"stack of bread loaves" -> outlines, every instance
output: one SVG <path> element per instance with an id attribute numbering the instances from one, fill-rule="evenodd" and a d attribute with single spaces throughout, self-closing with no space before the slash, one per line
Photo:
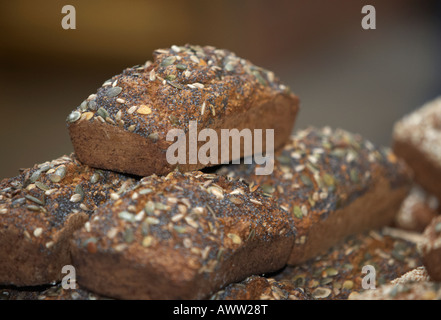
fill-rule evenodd
<path id="1" fill-rule="evenodd" d="M 349 264 L 358 269 L 361 260 L 357 258 L 343 262 L 365 244 L 371 255 L 395 257 L 397 246 L 408 246 L 409 250 L 399 253 L 413 260 L 397 259 L 394 271 L 382 280 L 385 284 L 424 262 L 433 281 L 440 281 L 440 222 L 434 221 L 424 235 L 401 227 L 398 219 L 410 190 L 417 184 L 439 197 L 436 185 L 441 165 L 436 148 L 437 118 L 420 111 L 415 118 L 396 126 L 395 154 L 388 148 L 376 146 L 360 136 L 340 129 L 310 127 L 292 132 L 299 107 L 298 98 L 271 72 L 255 65 L 229 51 L 207 46 L 184 45 L 153 51 L 153 61 L 127 69 L 108 80 L 67 116 L 67 125 L 75 153 L 21 171 L 17 177 L 0 182 L 0 283 L 5 289 L 0 290 L 3 298 L 56 299 L 84 299 L 100 297 L 123 299 L 240 299 L 273 298 L 278 299 L 363 298 L 363 293 L 350 295 L 351 291 L 360 291 L 361 274 L 349 273 L 339 281 L 334 277 Z M 330 260 L 325 273 L 319 276 L 319 285 L 314 286 L 316 272 L 308 273 L 308 284 L 297 279 L 294 270 L 310 264 L 318 257 Z M 75 268 L 76 288 L 67 290 L 60 286 L 66 265 Z M 259 175 L 262 163 L 246 161 L 258 155 L 266 154 L 271 171 Z M 240 133 L 240 144 L 226 144 L 222 138 L 226 131 Z M 258 145 L 257 134 L 259 130 L 272 133 Z M 42 293 L 29 286 L 54 285 Z M 433 112 L 441 118 L 441 105 L 438 101 Z M 261 275 L 278 272 L 275 280 Z M 424 239 L 418 247 L 411 236 Z M 246 135 L 251 131 L 252 145 Z M 187 161 L 169 161 L 178 157 Z M 204 161 L 206 154 L 212 161 Z M 14 290 L 26 286 L 28 290 Z"/>

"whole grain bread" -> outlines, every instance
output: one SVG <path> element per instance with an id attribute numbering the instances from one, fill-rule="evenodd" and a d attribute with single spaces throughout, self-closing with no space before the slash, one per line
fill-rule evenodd
<path id="1" fill-rule="evenodd" d="M 218 173 L 245 180 L 252 185 L 258 185 L 278 202 L 280 206 L 292 214 L 297 232 L 292 252 L 288 260 L 288 264 L 299 264 L 323 252 L 331 246 L 349 235 L 391 224 L 403 200 L 408 193 L 411 186 L 410 176 L 406 166 L 387 148 L 380 148 L 358 135 L 339 129 L 333 130 L 327 127 L 320 129 L 310 127 L 296 132 L 291 138 L 289 143 L 275 157 L 273 174 L 267 175 L 255 175 L 255 164 L 248 165 L 244 164 L 225 166 L 219 169 Z"/>
<path id="2" fill-rule="evenodd" d="M 58 281 L 63 277 L 62 266 L 71 264 L 69 239 L 74 231 L 82 226 L 88 219 L 90 214 L 99 206 L 109 198 L 111 193 L 120 191 L 136 181 L 130 177 L 103 170 L 96 170 L 80 163 L 73 154 L 36 165 L 31 168 L 25 169 L 17 176 L 0 182 L 0 284 L 26 286 L 46 284 Z"/>
<path id="3" fill-rule="evenodd" d="M 423 264 L 415 242 L 389 235 L 389 230 L 383 228 L 350 236 L 340 243 L 328 249 L 325 253 L 296 266 L 289 266 L 276 273 L 248 277 L 243 281 L 231 284 L 214 294 L 210 299 L 223 300 L 345 300 L 364 291 L 362 281 L 366 273 L 363 273 L 363 267 L 367 265 L 375 266 L 376 274 L 376 283 L 377 288 L 389 283 L 397 283 L 403 279 L 426 280 L 428 276 L 423 267 L 417 267 Z"/>
<path id="4" fill-rule="evenodd" d="M 424 267 L 416 267 L 422 265 L 421 257 L 411 233 L 406 237 L 407 231 L 400 233 L 398 238 L 388 227 L 348 237 L 345 241 L 329 249 L 326 253 L 297 266 L 289 266 L 277 272 L 251 276 L 242 281 L 229 284 L 208 298 L 211 300 L 343 300 L 356 297 L 363 293 L 362 282 L 363 273 L 362 268 L 366 265 L 375 266 L 377 289 L 381 290 L 383 285 L 396 284 L 412 281 L 431 281 Z M 76 289 L 64 289 L 60 283 L 48 288 L 27 288 L 27 290 L 18 290 L 14 288 L 0 288 L 0 299 L 15 300 L 87 300 L 110 299 L 77 285 Z M 425 295 L 428 299 L 433 295 L 432 288 L 428 286 L 426 291 L 419 291 L 421 296 Z"/>
<path id="5" fill-rule="evenodd" d="M 397 228 L 418 232 L 423 232 L 433 219 L 439 215 L 439 202 L 436 197 L 429 194 L 418 185 L 414 185 L 408 195 L 404 200 L 395 219 L 394 224 Z"/>
<path id="6" fill-rule="evenodd" d="M 441 181 L 441 151 L 440 147 L 441 135 L 441 97 L 428 102 L 418 109 L 405 116 L 395 124 L 393 132 L 393 149 L 396 155 L 404 159 L 413 172 L 415 181 L 429 193 L 435 195 L 441 202 L 441 188 L 439 188 L 439 181 Z"/>
<path id="7" fill-rule="evenodd" d="M 196 171 L 183 174 L 176 171 L 165 176 L 153 175 L 142 179 L 136 187 L 118 199 L 110 200 L 98 209 L 89 223 L 75 233 L 72 242 L 72 257 L 80 286 L 102 295 L 122 299 L 200 299 L 205 298 L 229 283 L 241 280 L 250 275 L 273 271 L 283 267 L 291 250 L 295 231 L 289 214 L 277 206 L 271 198 L 264 196 L 258 189 L 251 191 L 246 184 L 212 174 L 205 174 Z"/>
<path id="8" fill-rule="evenodd" d="M 426 269 L 423 267 L 419 267 L 412 270 L 388 283 L 384 284 L 373 290 L 365 290 L 358 294 L 354 294 L 349 297 L 350 300 L 441 300 L 441 283 L 432 281 L 428 275 Z"/>
<path id="9" fill-rule="evenodd" d="M 432 220 L 432 222 L 428 225 L 424 231 L 423 236 L 423 240 L 419 244 L 419 248 L 423 257 L 423 261 L 428 273 L 433 281 L 441 282 L 441 215 Z"/>
<path id="10" fill-rule="evenodd" d="M 227 50 L 223 50 L 208 46 L 185 45 L 155 50 L 153 54 L 153 62 L 149 61 L 144 65 L 125 69 L 122 73 L 113 77 L 102 85 L 95 94 L 91 95 L 67 117 L 67 124 L 75 152 L 80 160 L 90 166 L 144 176 L 155 174 L 164 175 L 178 168 L 181 172 L 200 169 L 206 166 L 220 164 L 223 159 L 234 160 L 231 142 L 228 156 L 218 153 L 218 160 L 207 164 L 196 159 L 190 160 L 190 147 L 186 147 L 186 160 L 178 164 L 172 164 L 167 160 L 166 151 L 175 142 L 166 140 L 167 133 L 174 129 L 182 129 L 188 144 L 189 139 L 190 121 L 196 121 L 198 130 L 214 129 L 220 138 L 222 129 L 250 129 L 252 133 L 254 129 L 274 129 L 274 148 L 279 148 L 286 142 L 292 131 L 298 109 L 298 98 L 269 71 L 257 66 Z M 250 155 L 242 145 L 239 157 Z M 266 140 L 263 139 L 262 150 L 266 150 Z M 199 141 L 197 150 L 206 143 Z M 192 152 L 191 156 L 195 157 L 198 153 Z M 218 145 L 220 149 L 221 142 L 219 137 Z M 251 153 L 260 151 L 252 149 Z"/>

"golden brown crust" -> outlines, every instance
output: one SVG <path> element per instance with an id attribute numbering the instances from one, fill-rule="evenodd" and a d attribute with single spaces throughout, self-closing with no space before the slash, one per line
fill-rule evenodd
<path id="1" fill-rule="evenodd" d="M 72 249 L 72 254 L 80 285 L 106 296 L 125 299 L 191 299 L 204 298 L 228 283 L 241 280 L 252 274 L 274 271 L 284 266 L 291 249 L 295 231 L 288 213 L 278 208 L 272 200 L 258 191 L 250 192 L 246 184 L 210 174 L 195 172 L 183 174 L 175 172 L 164 177 L 152 176 L 144 178 L 137 187 L 117 200 L 111 200 L 98 210 L 88 226 L 75 233 Z"/>
<path id="2" fill-rule="evenodd" d="M 297 132 L 283 150 L 276 155 L 274 171 L 271 175 L 255 175 L 255 165 L 235 165 L 221 168 L 219 173 L 241 178 L 255 185 L 259 185 L 273 196 L 282 207 L 292 214 L 297 231 L 296 241 L 288 264 L 295 264 L 305 261 L 328 248 L 348 235 L 383 226 L 391 223 L 402 201 L 410 189 L 410 178 L 406 167 L 386 148 L 378 148 L 368 141 L 342 130 L 334 130 L 326 127 L 322 129 L 309 128 Z"/>
<path id="3" fill-rule="evenodd" d="M 62 276 L 61 267 L 70 263 L 69 238 L 75 230 L 81 227 L 88 219 L 90 214 L 100 205 L 109 198 L 110 192 L 115 192 L 124 185 L 132 183 L 134 179 L 108 171 L 95 170 L 78 162 L 73 154 L 43 163 L 22 171 L 20 175 L 10 179 L 4 179 L 0 184 L 0 240 L 2 244 L 0 248 L 0 283 L 24 286 L 44 284 L 60 280 Z"/>
<path id="4" fill-rule="evenodd" d="M 282 146 L 286 141 L 293 127 L 298 109 L 298 98 L 287 89 L 271 72 L 258 67 L 226 50 L 219 50 L 212 47 L 186 46 L 154 51 L 154 61 L 145 65 L 127 69 L 107 82 L 70 114 L 67 119 L 69 131 L 75 151 L 81 161 L 92 166 L 145 176 L 152 174 L 165 174 L 172 171 L 176 166 L 168 164 L 165 154 L 172 142 L 166 140 L 167 133 L 172 129 L 181 129 L 188 135 L 190 121 L 197 121 L 199 130 L 206 128 L 215 129 L 218 133 L 222 129 L 274 129 L 275 148 Z M 179 170 L 186 171 L 199 169 L 206 166 L 199 162 L 194 164 L 179 166 Z"/>

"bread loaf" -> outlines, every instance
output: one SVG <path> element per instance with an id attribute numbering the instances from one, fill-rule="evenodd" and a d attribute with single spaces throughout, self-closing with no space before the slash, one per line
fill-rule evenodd
<path id="1" fill-rule="evenodd" d="M 393 134 L 393 149 L 396 155 L 404 159 L 413 172 L 415 181 L 429 193 L 435 195 L 441 202 L 441 188 L 438 187 L 441 180 L 441 151 L 440 147 L 441 135 L 441 97 L 428 102 L 418 109 L 405 116 L 395 124 Z"/>
<path id="2" fill-rule="evenodd" d="M 419 244 L 419 248 L 423 257 L 423 261 L 429 275 L 433 281 L 441 282 L 441 216 L 437 216 L 439 217 L 434 218 L 430 224 L 426 228 L 423 234 L 423 240 Z"/>
<path id="3" fill-rule="evenodd" d="M 120 198 L 111 200 L 99 208 L 91 219 L 90 224 L 75 233 L 72 242 L 72 256 L 80 286 L 102 295 L 122 299 L 204 299 L 227 284 L 241 280 L 250 275 L 278 270 L 284 266 L 291 249 L 295 232 L 290 215 L 278 207 L 270 198 L 266 197 L 258 190 L 250 190 L 245 183 L 195 171 L 184 174 L 176 172 L 160 177 L 153 175 L 142 179 L 138 186 Z"/>
<path id="4" fill-rule="evenodd" d="M 407 168 L 389 149 L 375 147 L 371 142 L 356 135 L 340 129 L 332 130 L 328 127 L 320 129 L 310 128 L 296 132 L 283 150 L 276 155 L 274 169 L 272 175 L 255 175 L 255 165 L 231 165 L 219 169 L 218 173 L 237 178 L 241 178 L 251 184 L 261 186 L 264 191 L 275 199 L 280 206 L 292 214 L 297 232 L 292 252 L 288 260 L 288 264 L 299 264 L 323 252 L 346 236 L 392 223 L 402 201 L 409 191 L 411 183 Z"/>
<path id="5" fill-rule="evenodd" d="M 288 266 L 279 272 L 262 276 L 252 276 L 238 283 L 232 283 L 212 296 L 211 299 L 222 300 L 240 300 L 244 299 L 273 300 L 345 300 L 364 290 L 362 285 L 363 279 L 367 274 L 363 272 L 363 267 L 369 265 L 375 268 L 375 284 L 377 288 L 384 284 L 396 281 L 396 277 L 407 274 L 417 266 L 422 264 L 416 243 L 389 235 L 385 228 L 347 237 L 344 241 L 332 247 L 323 254 L 296 266 Z M 424 277 L 424 272 L 420 272 L 420 278 Z M 417 274 L 412 278 L 417 280 Z"/>
<path id="6" fill-rule="evenodd" d="M 233 154 L 232 142 L 229 146 L 229 154 L 220 152 L 221 146 L 221 130 L 237 129 L 240 133 L 244 129 L 249 129 L 253 133 L 255 129 L 274 129 L 274 149 L 279 148 L 285 143 L 292 130 L 298 109 L 298 98 L 269 71 L 256 66 L 228 51 L 208 46 L 203 47 L 199 46 L 186 45 L 180 47 L 176 46 L 166 49 L 159 49 L 153 52 L 153 62 L 148 62 L 144 65 L 125 69 L 122 73 L 113 77 L 109 80 L 68 116 L 67 123 L 74 150 L 80 160 L 90 166 L 143 176 L 167 174 L 176 168 L 183 172 L 218 164 L 245 157 L 260 150 L 249 151 L 241 144 L 240 153 Z M 195 124 L 195 132 L 205 129 L 211 129 L 216 132 L 218 139 L 218 158 L 207 164 L 198 157 L 199 148 L 205 144 L 204 140 L 189 134 L 191 121 Z M 167 149 L 176 142 L 167 140 L 167 134 L 174 129 L 185 135 L 186 147 L 184 160 L 174 164 L 167 157 Z M 267 140 L 262 138 L 262 150 L 271 151 L 271 147 L 267 145 Z M 190 140 L 194 142 L 195 149 L 189 146 Z"/>
<path id="7" fill-rule="evenodd" d="M 417 185 L 414 185 L 408 195 L 404 200 L 395 219 L 394 224 L 397 228 L 408 230 L 410 231 L 423 232 L 433 219 L 438 216 L 439 206 L 439 202 L 436 197 L 430 195 Z"/>
<path id="8" fill-rule="evenodd" d="M 71 264 L 69 240 L 73 232 L 84 224 L 94 210 L 109 198 L 111 193 L 129 187 L 135 180 L 127 176 L 103 170 L 95 170 L 78 162 L 74 154 L 36 165 L 31 168 L 22 170 L 21 175 L 0 182 L 0 284 L 26 286 L 46 284 L 58 281 L 63 277 L 62 266 Z"/>
<path id="9" fill-rule="evenodd" d="M 350 300 L 441 300 L 441 284 L 438 282 L 434 282 L 430 280 L 424 267 L 419 267 L 386 284 L 384 284 L 374 290 L 366 290 L 358 294 L 354 294 L 350 296 Z"/>

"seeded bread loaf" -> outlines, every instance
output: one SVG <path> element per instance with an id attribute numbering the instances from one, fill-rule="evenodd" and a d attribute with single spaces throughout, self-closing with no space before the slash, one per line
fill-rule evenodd
<path id="1" fill-rule="evenodd" d="M 342 242 L 332 247 L 325 253 L 296 266 L 288 266 L 279 272 L 262 276 L 252 276 L 238 283 L 232 283 L 212 296 L 211 299 L 222 300 L 246 300 L 250 299 L 269 300 L 345 300 L 363 290 L 362 285 L 362 279 L 367 274 L 363 272 L 363 267 L 367 265 L 374 266 L 376 271 L 376 286 L 379 287 L 384 284 L 397 281 L 397 276 L 404 275 L 409 279 L 423 279 L 425 272 L 413 273 L 412 278 L 409 273 L 417 266 L 423 265 L 415 242 L 388 235 L 389 230 L 384 228 L 350 236 Z"/>
<path id="2" fill-rule="evenodd" d="M 291 133 L 298 109 L 298 98 L 269 71 L 254 65 L 231 52 L 210 47 L 186 45 L 181 47 L 173 46 L 168 49 L 159 49 L 153 52 L 153 62 L 148 62 L 144 65 L 126 69 L 120 74 L 105 82 L 96 94 L 92 94 L 74 111 L 67 118 L 68 128 L 75 152 L 80 160 L 90 166 L 143 176 L 154 174 L 162 175 L 171 172 L 177 167 L 181 172 L 200 169 L 208 165 L 196 159 L 190 161 L 190 146 L 186 148 L 186 163 L 174 164 L 167 161 L 166 152 L 173 141 L 166 141 L 167 133 L 174 129 L 182 129 L 188 144 L 190 121 L 197 121 L 197 130 L 213 129 L 221 138 L 220 129 L 251 129 L 274 129 L 274 147 L 278 148 L 284 144 Z M 223 154 L 224 159 L 233 160 L 232 143 L 230 143 L 229 156 Z M 249 156 L 242 144 L 240 157 Z M 209 165 L 220 164 L 222 159 L 220 150 L 218 161 Z M 197 146 L 197 150 L 206 142 L 199 142 Z M 261 150 L 266 150 L 265 138 Z M 196 150 L 191 156 L 196 157 Z M 219 137 L 219 150 L 221 142 Z"/>
<path id="3" fill-rule="evenodd" d="M 198 299 L 205 298 L 228 283 L 241 280 L 247 276 L 276 270 L 284 266 L 291 249 L 295 231 L 289 215 L 278 207 L 271 199 L 262 195 L 258 190 L 251 192 L 244 183 L 195 171 L 184 174 L 176 172 L 160 177 L 153 175 L 142 179 L 138 186 L 117 200 L 112 200 L 98 209 L 92 220 L 74 235 L 72 249 L 73 262 L 76 268 L 78 284 L 83 287 L 105 296 L 124 299 Z"/>
<path id="4" fill-rule="evenodd" d="M 431 281 L 424 267 L 419 267 L 386 284 L 382 285 L 374 290 L 366 290 L 358 294 L 354 294 L 350 296 L 350 300 L 441 300 L 441 283 Z"/>
<path id="5" fill-rule="evenodd" d="M 428 225 L 423 234 L 424 238 L 419 245 L 419 248 L 422 254 L 424 264 L 432 280 L 440 282 L 441 280 L 441 215 L 432 220 L 432 222 Z"/>
<path id="6" fill-rule="evenodd" d="M 71 263 L 68 241 L 74 230 L 80 228 L 88 219 L 90 214 L 100 205 L 109 198 L 110 193 L 118 191 L 122 187 L 126 187 L 135 180 L 125 176 L 102 170 L 95 170 L 78 162 L 75 156 L 62 156 L 55 160 L 46 162 L 24 170 L 17 176 L 0 182 L 0 284 L 23 286 L 46 284 L 59 280 L 63 277 L 62 267 Z"/>
<path id="7" fill-rule="evenodd" d="M 378 290 L 383 285 L 390 283 L 396 284 L 411 281 L 430 281 L 424 267 L 414 268 L 423 264 L 415 242 L 411 240 L 413 235 L 405 231 L 393 235 L 389 227 L 378 230 L 350 236 L 341 243 L 329 249 L 326 253 L 297 266 L 291 266 L 274 273 L 259 275 L 253 275 L 240 282 L 231 283 L 211 296 L 209 300 L 309 300 L 313 299 L 342 300 L 356 296 L 362 289 L 363 266 L 368 265 L 376 266 L 376 283 Z M 16 290 L 9 288 L 0 289 L 0 299 L 20 300 L 69 300 L 110 299 L 80 287 L 77 282 L 77 289 L 64 289 L 58 284 L 47 289 L 30 288 L 26 290 Z M 432 294 L 427 290 L 428 295 Z"/>
<path id="8" fill-rule="evenodd" d="M 322 129 L 309 128 L 297 132 L 283 150 L 276 155 L 273 174 L 269 175 L 255 175 L 255 164 L 249 165 L 242 164 L 222 167 L 217 173 L 243 179 L 253 185 L 260 185 L 265 192 L 275 198 L 279 205 L 292 214 L 297 231 L 293 250 L 288 260 L 288 264 L 298 264 L 323 252 L 346 236 L 392 223 L 402 201 L 409 191 L 411 183 L 406 166 L 400 161 L 386 148 L 377 148 L 370 142 L 356 135 L 340 129 L 334 130 L 326 127 Z"/>
<path id="9" fill-rule="evenodd" d="M 415 181 L 429 193 L 434 194 L 441 202 L 441 189 L 438 184 L 441 180 L 441 151 L 440 147 L 441 135 L 441 97 L 426 103 L 420 108 L 405 116 L 395 124 L 393 134 L 393 149 L 396 155 L 404 159 L 413 172 Z"/>
<path id="10" fill-rule="evenodd" d="M 439 202 L 436 197 L 430 195 L 417 185 L 414 185 L 409 194 L 404 200 L 395 219 L 394 224 L 397 228 L 418 232 L 423 232 L 433 219 L 439 215 Z"/>

